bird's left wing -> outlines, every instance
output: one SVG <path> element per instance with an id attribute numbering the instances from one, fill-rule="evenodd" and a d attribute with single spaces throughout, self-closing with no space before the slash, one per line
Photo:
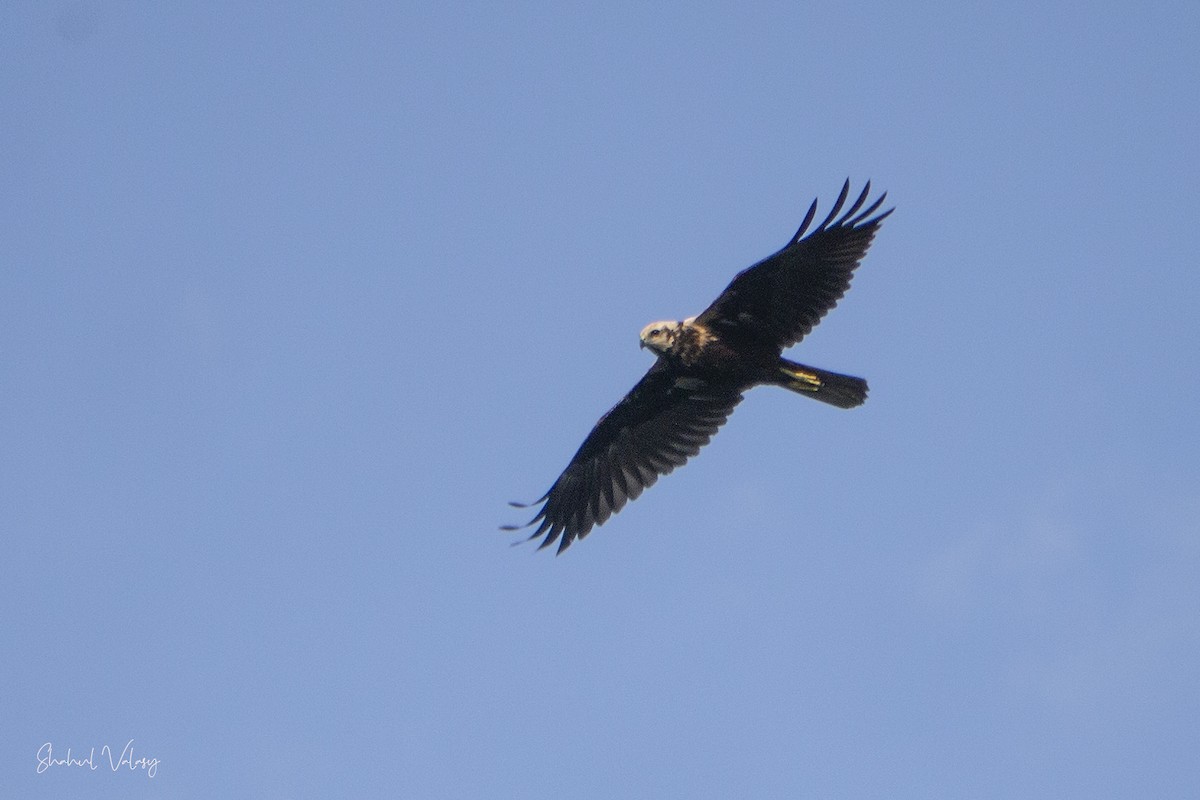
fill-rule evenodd
<path id="1" fill-rule="evenodd" d="M 682 465 L 705 446 L 742 398 L 741 387 L 719 384 L 689 376 L 682 376 L 661 360 L 656 362 L 634 388 L 599 420 L 559 478 L 538 502 L 544 503 L 535 517 L 525 526 L 503 526 L 507 531 L 538 524 L 530 539 L 545 535 L 539 550 L 559 540 L 558 553 L 610 517 L 663 475 Z"/>
<path id="2" fill-rule="evenodd" d="M 697 319 L 698 323 L 732 336 L 747 335 L 785 349 L 801 340 L 838 301 L 849 287 L 853 273 L 866 253 L 881 223 L 893 210 L 876 213 L 886 196 L 886 192 L 864 208 L 871 186 L 869 181 L 856 200 L 843 212 L 849 189 L 848 180 L 828 216 L 814 230 L 808 231 L 818 207 L 815 199 L 798 231 L 783 249 L 739 273 L 724 291 Z"/>

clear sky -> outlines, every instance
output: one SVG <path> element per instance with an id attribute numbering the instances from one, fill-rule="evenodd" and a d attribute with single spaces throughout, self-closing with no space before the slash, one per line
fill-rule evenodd
<path id="1" fill-rule="evenodd" d="M 15 798 L 1193 797 L 1200 780 L 1200 322 L 1200 154 L 1200 7 L 1195 3 L 685 3 L 305 4 L 80 2 L 0 4 L 0 715 L 0 796 Z M 596 421 L 652 363 L 635 338 L 644 323 L 699 313 L 736 272 L 787 242 L 814 196 L 827 208 L 846 177 L 886 190 L 895 206 L 843 303 L 789 356 L 871 380 L 868 404 L 849 413 L 773 389 L 755 389 L 703 453 L 557 559 L 496 529 L 528 518 L 505 503 L 540 496 Z M 93 755 L 96 767 L 37 763 L 47 742 L 55 759 Z M 144 769 L 108 767 L 128 742 Z"/>

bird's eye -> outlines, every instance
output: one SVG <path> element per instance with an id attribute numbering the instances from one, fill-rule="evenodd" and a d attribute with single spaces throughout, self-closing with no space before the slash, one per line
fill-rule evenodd
<path id="1" fill-rule="evenodd" d="M 658 336 L 661 334 L 662 330 L 659 328 L 655 328 L 650 331 L 650 335 L 653 337 Z"/>

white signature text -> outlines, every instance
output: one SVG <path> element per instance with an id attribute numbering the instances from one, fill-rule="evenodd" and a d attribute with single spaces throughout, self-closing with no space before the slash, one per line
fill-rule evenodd
<path id="1" fill-rule="evenodd" d="M 113 773 L 126 768 L 131 771 L 144 770 L 148 778 L 155 778 L 160 759 L 142 756 L 135 758 L 133 739 L 129 739 L 118 755 L 108 744 L 99 747 L 99 759 L 97 759 L 97 748 L 92 746 L 84 757 L 72 752 L 71 748 L 67 748 L 65 755 L 56 754 L 51 743 L 47 742 L 41 746 L 37 752 L 36 774 L 41 774 L 53 767 L 85 767 L 94 772 L 106 763 Z"/>

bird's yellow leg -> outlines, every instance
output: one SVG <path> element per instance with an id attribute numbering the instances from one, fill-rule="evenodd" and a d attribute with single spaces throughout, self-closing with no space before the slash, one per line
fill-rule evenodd
<path id="1" fill-rule="evenodd" d="M 800 370 L 790 369 L 786 367 L 780 367 L 780 371 L 791 379 L 791 387 L 797 390 L 815 392 L 820 390 L 822 386 L 822 382 L 816 374 Z"/>

